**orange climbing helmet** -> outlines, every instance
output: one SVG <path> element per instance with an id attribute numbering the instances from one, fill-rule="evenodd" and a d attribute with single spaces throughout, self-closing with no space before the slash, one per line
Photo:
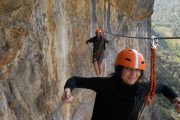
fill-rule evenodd
<path id="1" fill-rule="evenodd" d="M 144 70 L 145 70 L 145 60 L 142 54 L 133 49 L 125 49 L 121 51 L 120 51 L 117 56 L 116 58 L 115 65 L 115 66 L 119 66 L 119 65 L 135 69 Z"/>
<path id="2" fill-rule="evenodd" d="M 96 33 L 102 33 L 102 30 L 99 28 L 97 28 L 96 31 Z"/>

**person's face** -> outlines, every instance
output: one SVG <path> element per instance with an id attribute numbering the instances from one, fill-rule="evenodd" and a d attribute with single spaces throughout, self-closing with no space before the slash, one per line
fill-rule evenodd
<path id="1" fill-rule="evenodd" d="M 124 83 L 129 84 L 127 85 L 132 85 L 136 83 L 136 82 L 139 78 L 141 74 L 141 70 L 129 68 L 128 67 L 124 67 L 121 73 L 121 77 Z"/>
<path id="2" fill-rule="evenodd" d="M 98 32 L 96 34 L 98 38 L 102 35 L 100 34 L 102 33 Z"/>

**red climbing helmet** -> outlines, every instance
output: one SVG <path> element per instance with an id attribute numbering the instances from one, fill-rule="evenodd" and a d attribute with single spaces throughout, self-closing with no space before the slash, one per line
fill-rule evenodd
<path id="1" fill-rule="evenodd" d="M 125 49 L 121 51 L 120 51 L 117 56 L 116 58 L 115 65 L 116 66 L 120 65 L 123 66 L 135 69 L 144 70 L 145 70 L 145 60 L 142 54 L 133 49 Z"/>
<path id="2" fill-rule="evenodd" d="M 96 31 L 96 33 L 102 33 L 102 30 L 99 28 L 97 28 Z"/>

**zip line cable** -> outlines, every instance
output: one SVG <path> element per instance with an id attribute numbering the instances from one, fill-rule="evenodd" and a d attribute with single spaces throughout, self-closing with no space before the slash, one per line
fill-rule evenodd
<path id="1" fill-rule="evenodd" d="M 123 35 L 112 33 L 106 31 L 102 31 L 108 34 L 110 34 L 116 36 L 128 38 L 132 38 L 141 39 L 153 39 L 150 37 L 141 37 L 129 36 Z M 157 37 L 154 39 L 180 39 L 180 37 Z"/>
<path id="2" fill-rule="evenodd" d="M 98 26 L 97 24 L 98 28 L 102 29 L 104 33 L 110 34 L 110 35 L 122 37 L 129 38 L 142 39 L 153 39 L 150 37 L 145 37 L 135 36 L 131 36 L 120 34 L 118 34 L 110 32 L 104 31 L 102 27 L 98 24 Z M 156 37 L 155 39 L 163 40 L 164 39 L 180 39 L 180 37 L 178 36 L 176 37 Z M 78 23 L 78 26 L 80 26 L 84 27 L 86 25 L 82 25 L 82 23 Z M 141 30 L 140 32 L 142 32 Z M 113 40 L 112 38 L 111 40 Z"/>

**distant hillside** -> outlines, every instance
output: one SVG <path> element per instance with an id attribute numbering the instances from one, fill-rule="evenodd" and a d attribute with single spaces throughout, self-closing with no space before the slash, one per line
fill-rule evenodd
<path id="1" fill-rule="evenodd" d="M 180 87 L 179 89 L 180 83 L 180 40 L 175 39 L 177 40 L 159 40 L 160 47 L 157 50 L 157 78 L 158 82 L 161 82 L 169 85 L 180 94 Z M 180 36 L 180 9 L 179 4 L 180 6 L 180 0 L 155 0 L 154 8 L 154 12 L 152 16 L 152 35 L 154 35 L 158 37 L 163 37 Z M 161 116 L 163 120 L 179 120 L 180 116 L 175 115 L 175 113 L 171 103 L 162 96 L 157 97 L 161 100 L 157 103 L 164 107 L 160 110 Z M 167 107 L 168 111 L 162 109 L 166 109 Z"/>
<path id="2" fill-rule="evenodd" d="M 152 22 L 154 27 L 154 25 L 157 26 L 162 26 L 170 28 L 174 36 L 179 36 L 180 34 L 180 9 L 179 4 L 180 6 L 180 0 L 155 0 L 154 8 L 154 12 L 152 16 Z"/>
<path id="3" fill-rule="evenodd" d="M 156 77 L 158 82 L 163 83 L 168 85 L 172 88 L 179 94 L 180 94 L 180 74 L 180 46 L 179 42 L 180 40 L 161 40 L 160 42 L 160 46 L 157 50 L 157 77 Z M 171 103 L 163 96 L 161 95 L 162 96 L 158 96 L 158 103 L 161 107 L 161 111 L 160 111 L 162 119 L 165 120 L 180 120 L 180 113 L 179 115 L 175 115 L 176 112 L 175 112 L 173 107 Z"/>

